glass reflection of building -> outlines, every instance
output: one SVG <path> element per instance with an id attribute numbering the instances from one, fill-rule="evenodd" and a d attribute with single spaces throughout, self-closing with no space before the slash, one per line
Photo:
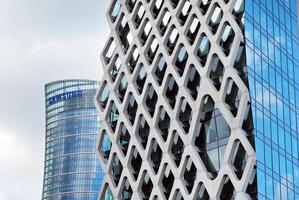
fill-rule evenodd
<path id="1" fill-rule="evenodd" d="M 98 86 L 98 82 L 89 80 L 63 80 L 49 83 L 45 86 L 46 100 L 46 140 L 44 178 L 43 195 L 42 199 L 47 200 L 97 200 L 102 180 L 102 170 L 98 162 L 96 154 L 96 143 L 99 127 L 98 115 L 94 105 L 94 97 Z"/>
<path id="2" fill-rule="evenodd" d="M 292 200 L 299 199 L 299 155 L 298 151 L 299 139 L 299 62 L 298 35 L 298 26 L 296 4 L 296 0 L 288 0 L 284 1 L 272 0 L 246 0 L 245 13 L 245 32 L 246 42 L 247 70 L 250 90 L 256 148 L 257 162 L 258 199 L 285 199 Z"/>

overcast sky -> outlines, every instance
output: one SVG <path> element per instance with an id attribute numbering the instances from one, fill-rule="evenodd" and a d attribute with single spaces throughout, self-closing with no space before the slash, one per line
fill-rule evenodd
<path id="1" fill-rule="evenodd" d="M 109 29 L 105 16 L 109 0 L 0 0 L 0 200 L 41 200 L 43 171 L 44 147 L 44 84 L 53 80 L 75 78 L 97 79 L 101 78 L 101 67 L 99 55 L 109 33 Z"/>

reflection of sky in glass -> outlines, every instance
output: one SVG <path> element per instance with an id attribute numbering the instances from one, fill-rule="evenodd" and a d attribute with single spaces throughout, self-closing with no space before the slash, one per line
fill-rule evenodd
<path id="1" fill-rule="evenodd" d="M 257 158 L 257 170 L 259 199 L 299 199 L 299 156 L 298 152 L 299 112 L 299 57 L 297 20 L 296 7 L 296 0 L 279 1 L 275 0 L 264 1 L 258 0 L 246 0 L 246 6 L 245 27 L 248 74 L 253 113 Z"/>

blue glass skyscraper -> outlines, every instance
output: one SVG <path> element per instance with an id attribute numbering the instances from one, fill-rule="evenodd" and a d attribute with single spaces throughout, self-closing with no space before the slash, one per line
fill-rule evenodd
<path id="1" fill-rule="evenodd" d="M 286 0 L 282 1 L 274 0 L 245 0 L 245 38 L 248 76 L 252 110 L 257 160 L 257 178 L 258 200 L 271 199 L 283 199 L 292 200 L 299 199 L 299 155 L 298 151 L 299 139 L 299 62 L 298 35 L 298 26 L 296 6 L 296 0 Z"/>
<path id="2" fill-rule="evenodd" d="M 49 83 L 45 86 L 46 100 L 46 137 L 44 178 L 43 195 L 42 199 L 47 200 L 97 200 L 102 180 L 102 170 L 98 162 L 96 154 L 96 142 L 98 134 L 99 124 L 98 115 L 94 103 L 94 97 L 98 86 L 98 82 L 89 80 L 64 80 Z"/>

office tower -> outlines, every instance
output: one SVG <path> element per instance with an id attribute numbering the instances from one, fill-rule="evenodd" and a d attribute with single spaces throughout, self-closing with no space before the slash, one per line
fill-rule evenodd
<path id="1" fill-rule="evenodd" d="M 96 97 L 102 125 L 98 147 L 100 160 L 105 174 L 100 199 L 109 196 L 113 199 L 226 199 L 299 199 L 298 116 L 299 86 L 295 76 L 299 75 L 296 1 L 223 0 L 112 0 L 106 17 L 112 30 L 102 54 L 102 61 L 104 68 L 104 75 Z M 112 144 L 108 148 L 103 144 L 108 141 Z"/>
<path id="2" fill-rule="evenodd" d="M 97 112 L 94 103 L 94 98 L 98 85 L 98 81 L 86 80 L 62 80 L 49 83 L 45 86 L 46 121 L 45 162 L 44 173 L 43 200 L 84 200 L 82 199 L 94 200 L 98 199 L 98 195 L 101 185 L 103 176 L 103 172 L 98 162 L 96 154 L 96 143 L 99 127 L 99 121 Z"/>

